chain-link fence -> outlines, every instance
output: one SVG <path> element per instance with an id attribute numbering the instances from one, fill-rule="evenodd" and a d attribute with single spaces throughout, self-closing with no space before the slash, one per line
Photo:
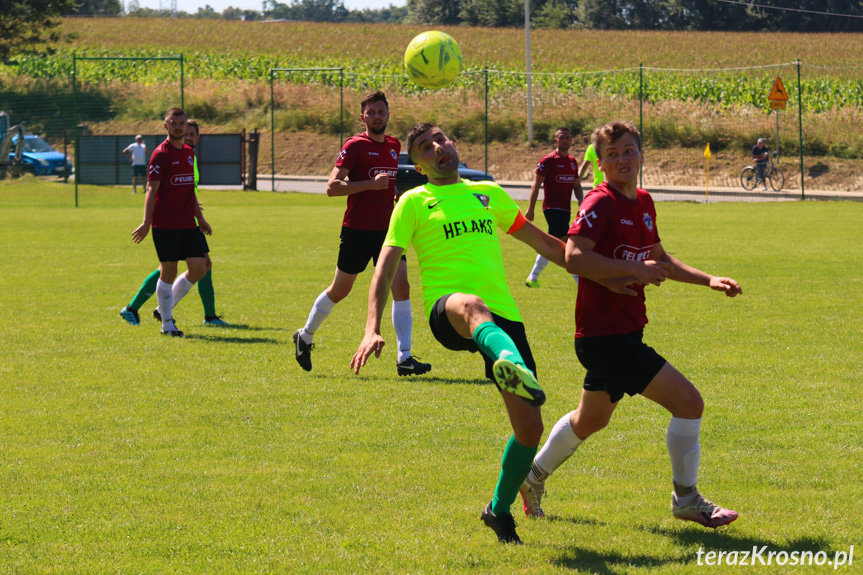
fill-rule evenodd
<path id="1" fill-rule="evenodd" d="M 131 161 L 123 152 L 137 134 L 144 135 L 148 155 L 165 136 L 160 120 L 168 108 L 183 105 L 183 56 L 144 58 L 103 57 L 95 58 L 74 56 L 70 77 L 16 77 L 0 85 L 0 132 L 8 133 L 1 155 L 9 159 L 0 165 L 0 205 L 32 205 L 55 206 L 86 205 L 123 205 L 141 201 L 130 197 L 133 183 Z M 138 191 L 143 195 L 146 176 L 139 180 Z"/>
<path id="2" fill-rule="evenodd" d="M 89 205 L 131 202 L 131 166 L 122 153 L 124 139 L 86 154 L 76 152 L 80 137 L 88 135 L 126 137 L 131 144 L 133 134 L 159 138 L 165 109 L 184 103 L 184 85 L 192 86 L 187 111 L 217 133 L 261 130 L 258 154 L 259 189 L 276 189 L 279 176 L 292 176 L 290 189 L 320 189 L 320 181 L 328 177 L 343 141 L 363 128 L 359 120 L 359 102 L 364 94 L 379 89 L 386 91 L 392 112 L 388 132 L 402 140 L 415 122 L 436 122 L 457 140 L 462 160 L 473 168 L 492 174 L 498 181 L 530 183 L 537 160 L 551 149 L 555 128 L 567 126 L 574 132 L 573 154 L 581 162 L 593 128 L 612 119 L 630 120 L 642 128 L 645 156 L 642 184 L 657 193 L 724 194 L 731 197 L 800 198 L 822 191 L 839 197 L 863 194 L 863 161 L 862 68 L 824 70 L 798 62 L 733 69 L 669 69 L 648 67 L 560 74 L 532 73 L 530 107 L 526 90 L 527 74 L 497 70 L 464 71 L 451 86 L 434 93 L 417 88 L 405 75 L 355 74 L 343 68 L 269 69 L 270 84 L 247 82 L 217 86 L 205 79 L 184 80 L 182 56 L 151 58 L 75 58 L 72 73 L 30 77 L 23 75 L 0 82 L 0 123 L 14 140 L 15 132 L 37 136 L 56 151 L 50 173 L 44 172 L 45 161 L 32 169 L 23 165 L 27 157 L 14 147 L 0 152 L 3 159 L 0 205 Z M 765 138 L 784 177 L 780 192 L 744 189 L 740 174 L 751 161 L 751 150 L 758 138 Z M 85 173 L 97 166 L 114 171 L 114 181 L 130 180 L 126 186 L 100 185 Z M 780 77 L 787 96 L 785 108 L 774 112 L 768 104 L 768 93 Z M 239 113 L 245 100 L 253 108 L 245 115 Z"/>

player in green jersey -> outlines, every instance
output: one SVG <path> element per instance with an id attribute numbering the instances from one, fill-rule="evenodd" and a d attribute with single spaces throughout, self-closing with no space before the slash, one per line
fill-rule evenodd
<path id="1" fill-rule="evenodd" d="M 605 181 L 605 176 L 599 166 L 598 158 L 593 144 L 591 143 L 586 149 L 583 161 L 580 169 L 579 176 L 580 180 L 584 180 L 588 167 L 591 167 L 593 178 L 593 188 L 597 187 Z"/>
<path id="2" fill-rule="evenodd" d="M 216 314 L 214 289 L 212 281 L 212 263 L 210 258 L 208 244 L 204 239 L 206 273 L 203 278 L 196 282 L 204 309 L 204 326 L 228 326 L 229 324 Z M 135 297 L 120 312 L 121 317 L 132 325 L 140 325 L 139 310 L 155 292 L 160 273 L 158 268 L 145 279 Z M 199 126 L 195 120 L 188 120 L 184 143 L 195 149 L 199 140 Z M 194 159 L 194 177 L 196 194 L 199 180 L 197 157 Z M 153 309 L 153 316 L 161 322 L 161 316 L 157 309 Z M 179 300 L 177 293 L 174 297 L 173 302 L 174 308 Z"/>
<path id="3" fill-rule="evenodd" d="M 459 158 L 453 143 L 440 128 L 424 122 L 415 126 L 408 136 L 407 148 L 417 170 L 426 175 L 429 182 L 402 195 L 395 207 L 370 288 L 365 336 L 351 362 L 356 374 L 373 353 L 379 358 L 384 344 L 380 329 L 382 313 L 402 254 L 412 243 L 417 254 L 425 310 L 433 335 L 447 350 L 481 352 L 486 368 L 486 376 L 495 381 L 501 393 L 514 433 L 504 451 L 501 471 L 492 501 L 483 510 L 481 518 L 504 543 L 521 543 L 510 509 L 529 470 L 543 431 L 540 407 L 545 400 L 545 394 L 536 381 L 536 368 L 518 309 L 507 287 L 498 235 L 501 230 L 525 243 L 557 265 L 564 267 L 564 243 L 536 227 L 523 216 L 515 203 L 500 186 L 494 183 L 461 181 L 458 174 Z"/>

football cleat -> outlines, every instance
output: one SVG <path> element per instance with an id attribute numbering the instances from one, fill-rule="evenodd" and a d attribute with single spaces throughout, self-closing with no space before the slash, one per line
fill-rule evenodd
<path id="1" fill-rule="evenodd" d="M 431 364 L 418 362 L 418 358 L 411 356 L 402 362 L 397 363 L 397 372 L 399 376 L 403 376 L 418 375 L 426 373 L 431 370 Z"/>
<path id="2" fill-rule="evenodd" d="M 502 513 L 496 516 L 492 511 L 490 502 L 485 508 L 481 515 L 481 519 L 486 525 L 494 531 L 498 538 L 499 542 L 506 543 L 523 544 L 516 531 L 516 525 L 513 516 L 509 513 Z"/>
<path id="3" fill-rule="evenodd" d="M 525 280 L 525 286 L 529 288 L 539 288 L 540 284 L 538 280 L 530 280 L 529 278 Z"/>
<path id="4" fill-rule="evenodd" d="M 124 306 L 120 313 L 120 316 L 131 325 L 140 325 L 140 320 L 139 315 L 137 310 L 132 309 L 127 306 Z"/>
<path id="5" fill-rule="evenodd" d="M 218 315 L 214 316 L 205 316 L 203 323 L 204 326 L 230 326 L 229 323 L 222 320 L 222 316 Z"/>
<path id="6" fill-rule="evenodd" d="M 731 523 L 738 518 L 738 513 L 732 510 L 723 508 L 716 505 L 702 496 L 701 494 L 697 494 L 694 500 L 691 504 L 684 506 L 678 506 L 676 497 L 672 491 L 672 508 L 673 516 L 678 519 L 688 521 L 693 521 L 709 528 L 714 528 Z"/>
<path id="7" fill-rule="evenodd" d="M 177 328 L 175 323 L 173 319 L 172 319 L 169 326 L 163 326 L 161 330 L 162 335 L 168 335 L 174 337 L 184 337 L 184 333 Z"/>
<path id="8" fill-rule="evenodd" d="M 546 397 L 531 371 L 522 365 L 516 364 L 507 359 L 499 359 L 494 362 L 492 370 L 495 381 L 501 389 L 517 395 L 528 404 L 535 407 L 541 406 L 545 401 Z"/>
<path id="9" fill-rule="evenodd" d="M 293 338 L 295 345 L 295 357 L 300 366 L 306 371 L 311 371 L 312 367 L 310 353 L 315 347 L 314 343 L 310 344 L 305 343 L 300 336 L 300 330 L 298 330 L 293 334 Z"/>
<path id="10" fill-rule="evenodd" d="M 162 320 L 161 315 L 158 308 L 155 308 L 152 313 L 153 318 L 161 322 Z"/>
<path id="11" fill-rule="evenodd" d="M 519 490 L 523 500 L 523 509 L 527 517 L 544 518 L 545 514 L 541 507 L 541 500 L 544 494 L 545 486 L 544 482 L 532 482 L 526 479 Z"/>

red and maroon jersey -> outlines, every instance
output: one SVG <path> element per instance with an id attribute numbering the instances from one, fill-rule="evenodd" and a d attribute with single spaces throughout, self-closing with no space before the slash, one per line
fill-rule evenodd
<path id="1" fill-rule="evenodd" d="M 653 246 L 660 241 L 657 227 L 655 206 L 649 193 L 642 189 L 637 189 L 637 198 L 632 200 L 615 191 L 605 182 L 589 193 L 581 204 L 577 217 L 570 228 L 568 234 L 582 236 L 595 242 L 594 252 L 613 259 L 641 261 L 647 260 Z M 617 294 L 583 276 L 579 281 L 575 313 L 576 329 L 575 338 L 625 334 L 643 329 L 647 322 L 644 286 L 635 286 L 638 296 Z"/>
<path id="2" fill-rule="evenodd" d="M 396 177 L 398 169 L 398 157 L 400 150 L 400 142 L 395 138 L 386 135 L 383 143 L 375 142 L 365 133 L 351 137 L 343 147 L 334 166 L 349 169 L 347 179 L 352 182 L 373 180 L 378 173 L 388 173 L 390 178 L 388 188 L 384 190 L 368 190 L 347 196 L 347 207 L 343 221 L 343 226 L 358 230 L 388 230 L 390 217 L 393 210 L 396 196 Z"/>
<path id="3" fill-rule="evenodd" d="M 193 148 L 184 144 L 182 149 L 177 149 L 166 140 L 156 148 L 150 158 L 148 181 L 161 181 L 156 196 L 152 222 L 152 228 L 179 229 L 189 229 L 197 227 L 195 216 L 196 205 Z"/>
<path id="4" fill-rule="evenodd" d="M 557 209 L 571 212 L 571 200 L 575 183 L 578 179 L 578 164 L 575 158 L 570 155 L 562 156 L 555 150 L 543 157 L 537 165 L 535 173 L 544 176 L 544 194 L 542 210 Z"/>

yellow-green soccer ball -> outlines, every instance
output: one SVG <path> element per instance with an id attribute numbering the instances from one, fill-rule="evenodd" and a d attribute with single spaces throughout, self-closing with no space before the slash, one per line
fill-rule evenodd
<path id="1" fill-rule="evenodd" d="M 463 62 L 461 51 L 455 40 L 447 34 L 439 31 L 427 31 L 418 35 L 411 40 L 405 52 L 405 68 L 407 73 L 415 83 L 424 88 L 431 90 L 438 90 L 445 87 L 454 81 L 462 70 Z"/>

